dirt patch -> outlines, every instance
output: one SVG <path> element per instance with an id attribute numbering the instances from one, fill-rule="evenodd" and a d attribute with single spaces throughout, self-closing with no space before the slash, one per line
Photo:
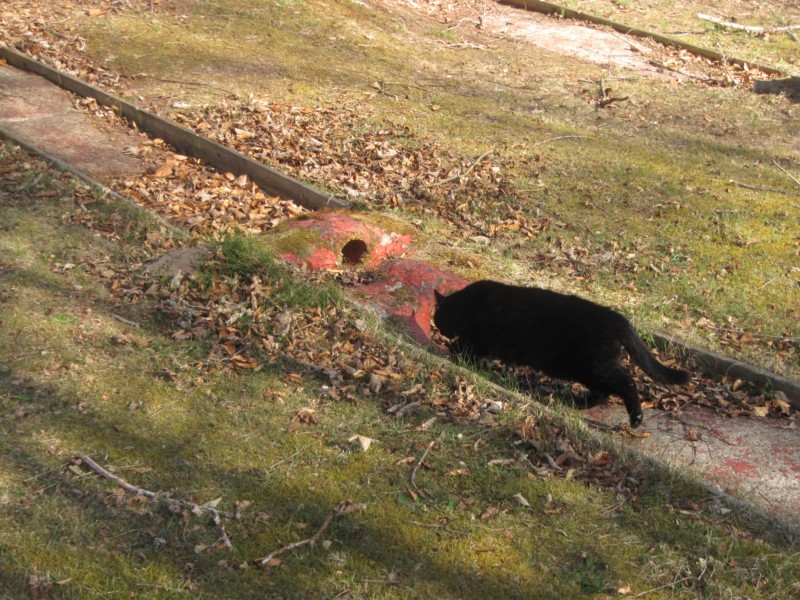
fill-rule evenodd
<path id="1" fill-rule="evenodd" d="M 508 9 L 498 13 L 487 15 L 483 20 L 483 26 L 487 32 L 497 35 L 503 35 L 522 40 L 552 52 L 573 57 L 603 66 L 619 68 L 632 71 L 641 76 L 660 78 L 666 77 L 662 70 L 653 65 L 649 57 L 653 54 L 653 50 L 623 35 L 604 31 L 514 9 Z"/>

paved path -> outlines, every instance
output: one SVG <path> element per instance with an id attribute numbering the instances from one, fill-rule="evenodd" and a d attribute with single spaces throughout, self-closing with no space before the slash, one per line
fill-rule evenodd
<path id="1" fill-rule="evenodd" d="M 123 152 L 125 148 L 135 144 L 133 136 L 127 132 L 109 128 L 101 129 L 90 116 L 74 107 L 75 97 L 38 76 L 7 66 L 0 66 L 0 129 L 17 139 L 55 156 L 67 164 L 101 181 L 141 172 L 143 168 L 138 159 Z"/>
<path id="2" fill-rule="evenodd" d="M 656 410 L 645 410 L 645 421 L 637 432 L 649 432 L 650 437 L 631 440 L 631 447 L 673 467 L 693 473 L 716 488 L 756 506 L 765 512 L 800 528 L 800 429 L 788 429 L 788 421 L 754 417 L 729 417 L 721 415 L 706 407 L 684 406 L 679 413 L 674 414 Z M 627 422 L 627 415 L 622 405 L 607 405 L 588 410 L 590 418 L 613 425 Z"/>

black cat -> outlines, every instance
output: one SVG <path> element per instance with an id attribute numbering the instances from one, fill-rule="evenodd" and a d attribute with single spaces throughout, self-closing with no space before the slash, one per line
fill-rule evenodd
<path id="1" fill-rule="evenodd" d="M 542 289 L 514 286 L 486 280 L 473 283 L 446 297 L 435 290 L 436 308 L 433 320 L 437 328 L 449 341 L 451 350 L 477 357 L 493 357 L 508 363 L 529 366 L 553 377 L 577 381 L 589 388 L 591 396 L 585 403 L 586 408 L 604 402 L 611 393 L 624 399 L 631 426 L 636 427 L 642 422 L 641 406 L 635 384 L 631 376 L 621 363 L 621 347 L 625 348 L 633 360 L 655 381 L 673 384 L 685 384 L 690 380 L 687 372 L 667 367 L 656 360 L 625 317 L 611 309 L 573 295 L 565 295 Z"/>

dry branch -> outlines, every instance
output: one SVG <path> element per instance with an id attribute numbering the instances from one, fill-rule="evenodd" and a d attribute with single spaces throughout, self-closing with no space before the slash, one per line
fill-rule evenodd
<path id="1" fill-rule="evenodd" d="M 345 500 L 337 505 L 326 517 L 323 523 L 313 536 L 287 545 L 280 548 L 255 561 L 257 565 L 266 568 L 272 566 L 270 563 L 279 555 L 306 545 L 314 545 L 330 525 L 334 517 L 338 517 L 366 510 L 366 505 L 355 503 L 350 500 Z"/>
<path id="2" fill-rule="evenodd" d="M 125 318 L 117 314 L 113 313 L 111 313 L 111 317 L 120 322 L 134 327 L 140 327 L 140 324 L 131 320 Z"/>
<path id="3" fill-rule="evenodd" d="M 112 473 L 87 456 L 82 454 L 74 457 L 101 476 L 115 483 L 127 491 L 170 506 L 176 506 L 187 508 L 194 514 L 199 516 L 204 513 L 210 514 L 221 535 L 221 539 L 228 549 L 233 548 L 230 539 L 222 523 L 221 518 L 233 519 L 237 517 L 232 513 L 218 510 L 212 506 L 213 502 L 200 505 L 189 501 L 173 498 L 165 495 L 132 485 L 118 476 Z"/>
<path id="4" fill-rule="evenodd" d="M 418 488 L 415 482 L 415 479 L 417 471 L 426 458 L 431 449 L 435 443 L 435 439 L 428 444 L 428 445 L 422 456 L 412 469 L 410 476 L 410 485 L 417 494 L 423 498 L 427 498 L 426 494 L 422 490 Z"/>
<path id="5" fill-rule="evenodd" d="M 597 103 L 597 107 L 604 108 L 615 102 L 627 101 L 630 98 L 627 96 L 623 97 L 611 97 L 605 98 L 601 100 Z"/>
<path id="6" fill-rule="evenodd" d="M 753 33 L 784 32 L 796 30 L 800 30 L 800 25 L 780 26 L 767 28 L 760 26 L 744 25 L 728 21 L 702 13 L 698 13 L 697 16 L 699 19 L 708 21 L 720 26 L 727 28 L 745 31 Z"/>
<path id="7" fill-rule="evenodd" d="M 531 144 L 531 147 L 533 147 L 544 144 L 554 141 L 564 139 L 585 139 L 589 137 L 584 135 L 561 135 L 563 136 L 558 136 L 545 139 Z"/>
<path id="8" fill-rule="evenodd" d="M 744 183 L 731 179 L 727 182 L 729 183 L 749 190 L 760 191 L 790 195 L 800 195 L 800 191 L 791 190 L 759 186 L 752 185 Z"/>
<path id="9" fill-rule="evenodd" d="M 458 174 L 443 180 L 431 183 L 424 187 L 431 188 L 436 187 L 452 181 L 457 180 L 463 177 L 467 177 L 472 171 L 482 160 L 494 152 L 491 150 L 485 152 L 476 159 L 466 170 L 463 174 Z"/>
<path id="10" fill-rule="evenodd" d="M 773 159 L 773 164 L 785 174 L 799 187 L 800 187 L 800 180 L 787 171 L 787 170 L 778 163 L 777 160 Z"/>

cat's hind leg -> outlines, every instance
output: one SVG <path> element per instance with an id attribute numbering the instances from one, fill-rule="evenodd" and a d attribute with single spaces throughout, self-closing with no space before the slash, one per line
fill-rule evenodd
<path id="1" fill-rule="evenodd" d="M 596 371 L 588 380 L 583 382 L 590 390 L 592 394 L 599 397 L 611 395 L 615 395 L 623 399 L 629 418 L 631 427 L 636 427 L 641 424 L 643 416 L 637 388 L 632 377 L 620 364 L 606 366 L 601 370 Z"/>
<path id="2" fill-rule="evenodd" d="M 565 402 L 579 409 L 589 409 L 603 404 L 608 401 L 608 394 L 592 390 L 588 390 L 577 393 L 573 392 L 565 398 Z"/>

